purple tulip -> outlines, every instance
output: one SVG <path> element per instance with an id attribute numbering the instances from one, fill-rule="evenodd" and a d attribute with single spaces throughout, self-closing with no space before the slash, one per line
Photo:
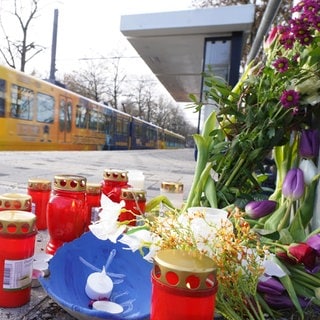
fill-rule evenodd
<path id="1" fill-rule="evenodd" d="M 304 181 L 304 175 L 302 170 L 298 168 L 293 168 L 288 171 L 284 179 L 284 181 L 282 187 L 282 194 L 286 197 L 291 198 L 294 200 L 301 198 L 304 193 L 305 184 Z"/>
<path id="2" fill-rule="evenodd" d="M 263 217 L 271 213 L 276 209 L 277 203 L 276 201 L 268 200 L 262 200 L 260 201 L 252 201 L 248 203 L 245 207 L 245 211 L 251 218 L 256 219 Z"/>
<path id="3" fill-rule="evenodd" d="M 289 296 L 285 295 L 280 296 L 276 296 L 271 294 L 266 294 L 263 296 L 268 305 L 275 308 L 293 308 L 294 306 L 292 301 Z M 305 298 L 298 297 L 298 300 L 300 304 L 303 308 L 307 306 L 310 302 L 310 300 Z"/>
<path id="4" fill-rule="evenodd" d="M 306 242 L 310 247 L 316 251 L 319 256 L 320 254 L 320 234 L 315 234 L 308 238 Z"/>
<path id="5" fill-rule="evenodd" d="M 282 283 L 276 279 L 272 277 L 265 277 L 267 278 L 260 279 L 257 286 L 257 290 L 261 293 L 262 293 L 279 296 L 286 290 Z"/>
<path id="6" fill-rule="evenodd" d="M 306 158 L 315 158 L 318 156 L 319 150 L 319 143 L 320 145 L 319 138 L 319 130 L 315 129 L 316 130 L 308 130 L 303 130 L 302 129 L 299 149 L 301 157 Z"/>

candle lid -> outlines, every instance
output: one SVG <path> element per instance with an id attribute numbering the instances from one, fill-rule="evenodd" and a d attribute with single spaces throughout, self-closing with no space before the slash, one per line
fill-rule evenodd
<path id="1" fill-rule="evenodd" d="M 28 187 L 30 190 L 43 191 L 50 191 L 51 189 L 51 181 L 46 179 L 36 178 L 30 178 L 28 181 Z"/>
<path id="2" fill-rule="evenodd" d="M 121 189 L 121 199 L 126 200 L 147 201 L 146 200 L 146 191 L 141 189 L 129 188 L 125 188 Z"/>
<path id="3" fill-rule="evenodd" d="M 101 192 L 101 184 L 97 183 L 87 183 L 86 188 L 87 193 L 92 194 L 100 194 Z"/>
<path id="4" fill-rule="evenodd" d="M 4 210 L 22 210 L 31 211 L 31 206 L 32 200 L 31 196 L 27 194 L 13 193 L 5 193 L 1 195 L 0 196 L 0 207 Z"/>
<path id="5" fill-rule="evenodd" d="M 183 191 L 183 184 L 179 182 L 171 182 L 165 181 L 161 183 L 161 189 L 163 189 L 168 192 L 173 193 L 182 193 Z"/>
<path id="6" fill-rule="evenodd" d="M 82 191 L 86 191 L 86 178 L 82 176 L 72 175 L 56 175 L 54 178 L 54 187 L 52 187 L 56 190 L 76 191 L 78 192 Z"/>
<path id="7" fill-rule="evenodd" d="M 157 279 L 166 285 L 173 286 L 180 288 L 193 290 L 198 289 L 206 289 L 214 287 L 216 284 L 216 268 L 213 260 L 208 257 L 195 252 L 173 249 L 166 249 L 158 252 L 154 259 L 154 274 Z"/>
<path id="8" fill-rule="evenodd" d="M 123 181 L 127 182 L 128 180 L 128 171 L 124 170 L 110 169 L 105 169 L 103 175 L 104 180 L 113 181 Z"/>
<path id="9" fill-rule="evenodd" d="M 7 235 L 27 235 L 36 233 L 36 217 L 34 213 L 24 211 L 14 210 L 6 210 L 1 212 L 0 217 L 0 234 Z"/>

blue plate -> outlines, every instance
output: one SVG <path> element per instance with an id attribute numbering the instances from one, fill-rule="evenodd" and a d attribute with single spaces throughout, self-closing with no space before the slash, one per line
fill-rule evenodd
<path id="1" fill-rule="evenodd" d="M 90 320 L 97 319 L 118 320 L 122 319 L 145 320 L 149 319 L 150 315 L 151 295 L 151 276 L 152 264 L 143 259 L 139 252 L 132 252 L 124 248 L 124 244 L 118 243 L 114 244 L 108 240 L 104 241 L 97 239 L 90 231 L 79 238 L 62 246 L 56 253 L 50 261 L 49 266 L 50 273 L 49 277 L 38 279 L 49 296 L 65 310 L 75 318 Z M 89 307 L 90 301 L 85 292 L 85 286 L 88 275 L 96 271 L 94 268 L 101 270 L 105 264 L 112 249 L 116 249 L 116 254 L 107 271 L 108 275 L 112 278 L 114 285 L 110 300 L 119 304 L 125 309 L 122 313 L 115 314 L 94 310 Z"/>

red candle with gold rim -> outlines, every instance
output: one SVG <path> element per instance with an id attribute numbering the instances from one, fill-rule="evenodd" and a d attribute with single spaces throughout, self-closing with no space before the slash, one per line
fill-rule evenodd
<path id="1" fill-rule="evenodd" d="M 55 254 L 56 250 L 66 242 L 69 242 L 81 236 L 85 232 L 88 212 L 86 198 L 86 178 L 81 176 L 67 175 L 58 175 L 54 177 L 53 190 L 47 206 L 47 225 L 50 238 L 46 248 L 46 253 Z"/>
<path id="2" fill-rule="evenodd" d="M 106 196 L 114 202 L 120 203 L 121 189 L 130 187 L 128 183 L 128 172 L 124 170 L 110 169 L 105 169 L 103 174 L 102 191 Z"/>
<path id="3" fill-rule="evenodd" d="M 51 192 L 51 181 L 49 180 L 34 178 L 28 180 L 28 193 L 32 199 L 32 211 L 36 216 L 36 225 L 38 230 L 43 230 L 47 229 L 47 217 L 46 219 L 47 211 L 47 205 L 50 198 Z"/>
<path id="4" fill-rule="evenodd" d="M 216 269 L 212 259 L 195 253 L 181 250 L 171 249 L 159 251 L 155 257 L 154 262 L 154 267 L 152 271 L 152 279 L 151 320 L 186 320 L 211 320 L 214 318 L 215 304 L 215 298 L 217 290 Z"/>
<path id="5" fill-rule="evenodd" d="M 33 258 L 35 246 L 36 228 L 35 222 L 36 218 L 34 214 L 30 212 L 15 210 L 6 210 L 1 212 L 0 217 L 0 241 L 1 245 L 0 256 L 0 307 L 10 308 L 22 306 L 30 301 L 31 293 L 32 270 L 33 266 Z"/>

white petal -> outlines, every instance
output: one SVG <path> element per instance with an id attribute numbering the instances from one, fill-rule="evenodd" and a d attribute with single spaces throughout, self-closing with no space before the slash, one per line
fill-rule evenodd
<path id="1" fill-rule="evenodd" d="M 313 161 L 314 160 L 308 159 L 302 159 L 300 163 L 299 168 L 303 171 L 304 177 L 304 181 L 306 185 L 310 185 L 314 177 L 317 175 L 318 171 L 317 167 L 316 166 Z"/>
<path id="2" fill-rule="evenodd" d="M 141 242 L 141 241 L 131 235 L 123 234 L 121 238 L 117 241 L 128 246 L 132 252 L 134 252 L 139 249 Z"/>
<path id="3" fill-rule="evenodd" d="M 147 261 L 151 263 L 153 263 L 153 259 L 156 254 L 160 249 L 158 246 L 152 245 L 151 245 L 149 249 L 148 255 L 147 253 L 143 258 Z"/>
<path id="4" fill-rule="evenodd" d="M 108 235 L 105 231 L 104 224 L 102 223 L 99 223 L 95 224 L 89 225 L 89 228 L 92 233 L 99 239 L 102 240 L 106 240 L 108 239 Z"/>
<path id="5" fill-rule="evenodd" d="M 115 243 L 118 237 L 123 233 L 126 228 L 127 227 L 116 222 L 114 223 L 110 223 L 110 222 L 106 220 L 104 221 L 90 225 L 89 226 L 90 231 L 98 238 L 101 240 L 105 240 L 109 239 L 111 241 Z"/>
<path id="6" fill-rule="evenodd" d="M 111 233 L 109 236 L 109 240 L 114 243 L 118 242 L 117 241 L 117 240 L 121 234 L 125 231 L 126 227 L 125 225 L 121 225 L 114 231 L 116 232 Z"/>
<path id="7" fill-rule="evenodd" d="M 280 278 L 286 275 L 286 273 L 274 260 L 272 256 L 270 257 L 265 259 L 265 260 L 263 263 L 263 265 L 265 269 L 265 273 L 269 275 L 270 276 L 275 276 Z"/>

